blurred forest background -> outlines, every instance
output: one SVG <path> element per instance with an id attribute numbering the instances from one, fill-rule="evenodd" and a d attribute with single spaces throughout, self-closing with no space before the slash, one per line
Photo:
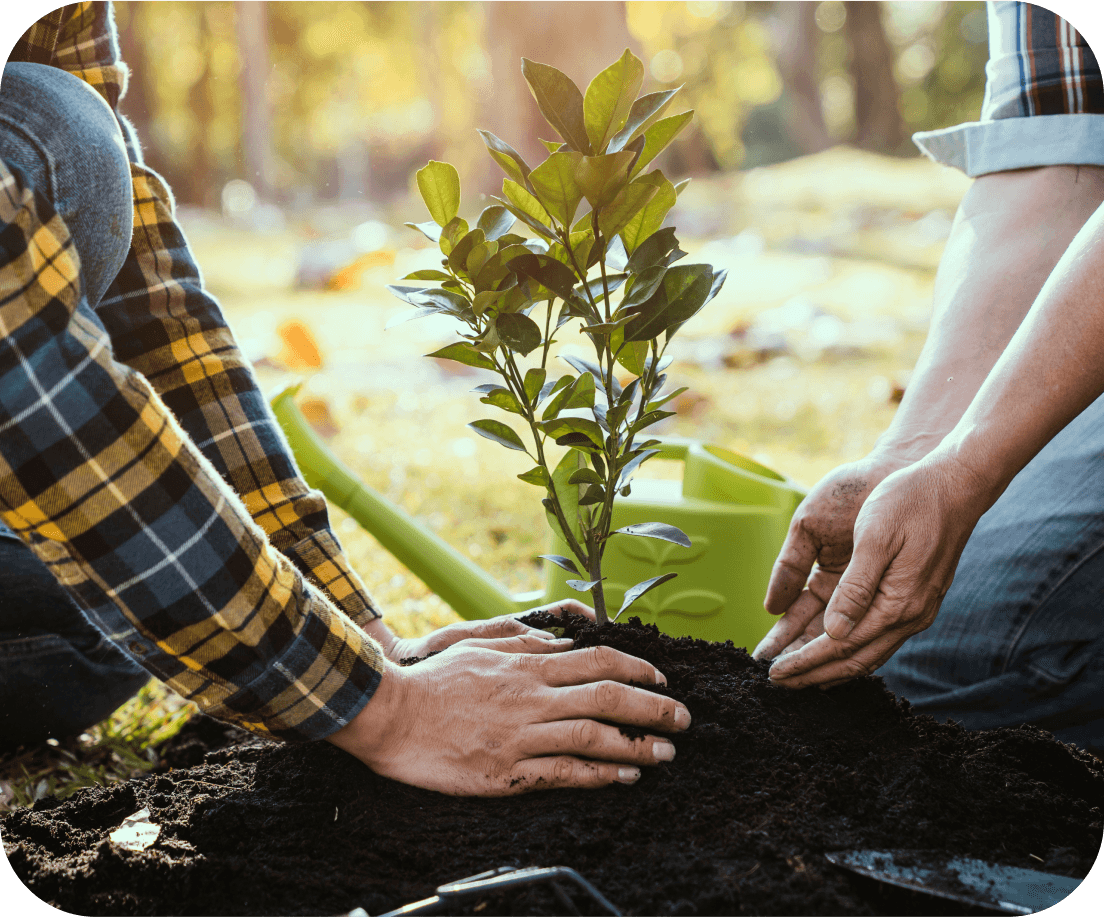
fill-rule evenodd
<path id="1" fill-rule="evenodd" d="M 182 203 L 218 207 L 227 181 L 247 181 L 259 200 L 287 205 L 354 198 L 384 200 L 406 192 L 413 170 L 432 157 L 457 164 L 466 186 L 494 192 L 499 183 L 474 128 L 487 128 L 535 160 L 545 126 L 519 72 L 521 56 L 555 65 L 584 88 L 592 75 L 628 47 L 647 64 L 646 92 L 683 84 L 682 101 L 698 115 L 667 156 L 666 174 L 721 172 L 774 163 L 843 143 L 889 155 L 916 156 L 910 133 L 976 118 L 984 85 L 987 30 L 982 2 L 696 2 L 509 3 L 213 2 L 118 2 L 116 7 L 123 54 L 134 72 L 123 108 L 143 136 L 150 163 L 167 177 Z M 250 192 L 236 184 L 229 194 L 240 208 Z"/>

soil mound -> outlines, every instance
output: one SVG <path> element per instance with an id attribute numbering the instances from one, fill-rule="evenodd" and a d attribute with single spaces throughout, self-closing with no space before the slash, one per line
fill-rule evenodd
<path id="1" fill-rule="evenodd" d="M 603 643 L 652 661 L 668 676 L 667 692 L 687 704 L 695 719 L 690 731 L 677 738 L 678 758 L 671 764 L 647 769 L 637 785 L 483 800 L 450 798 L 383 779 L 327 743 L 295 746 L 253 742 L 209 752 L 201 763 L 117 786 L 83 790 L 64 803 L 50 798 L 8 815 L 0 825 L 8 857 L 20 878 L 41 898 L 67 911 L 82 914 L 343 914 L 360 907 L 375 915 L 432 895 L 437 886 L 502 866 L 570 866 L 624 912 L 643 914 L 851 914 L 964 913 L 964 906 L 891 888 L 833 867 L 822 854 L 852 848 L 934 851 L 1081 877 L 1089 871 L 1100 849 L 1104 827 L 1104 766 L 1093 757 L 1030 727 L 973 733 L 914 714 L 872 677 L 832 689 L 794 692 L 770 685 L 766 666 L 729 644 L 670 638 L 638 622 L 598 627 L 577 620 L 567 623 L 578 648 Z M 487 914 L 600 913 L 596 903 L 566 884 L 558 892 L 548 885 L 485 895 L 465 902 L 459 912 Z M 107 839 L 122 819 L 146 806 L 161 830 L 157 843 L 145 851 L 128 852 Z M 197 727 L 181 763 L 192 763 L 198 746 L 229 740 L 224 726 Z"/>

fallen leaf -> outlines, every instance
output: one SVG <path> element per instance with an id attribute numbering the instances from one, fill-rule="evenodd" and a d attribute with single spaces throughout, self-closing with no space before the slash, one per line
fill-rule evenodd
<path id="1" fill-rule="evenodd" d="M 143 851 L 156 842 L 160 832 L 160 826 L 153 823 L 150 819 L 150 812 L 148 807 L 140 810 L 125 818 L 119 827 L 110 834 L 109 838 L 111 842 L 118 846 L 131 851 Z"/>

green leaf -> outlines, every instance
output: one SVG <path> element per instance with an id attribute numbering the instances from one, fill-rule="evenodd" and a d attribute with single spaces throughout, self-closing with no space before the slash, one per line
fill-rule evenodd
<path id="1" fill-rule="evenodd" d="M 465 261 L 466 271 L 469 277 L 476 277 L 490 258 L 498 251 L 499 245 L 497 241 L 484 241 L 471 249 Z M 483 232 L 477 229 L 476 231 Z"/>
<path id="2" fill-rule="evenodd" d="M 477 421 L 467 424 L 479 434 L 512 450 L 527 452 L 526 448 L 517 433 L 512 428 L 499 421 L 487 419 Z"/>
<path id="3" fill-rule="evenodd" d="M 506 178 L 503 183 L 503 193 L 506 199 L 503 203 L 517 216 L 538 232 L 550 239 L 555 238 L 555 233 L 551 227 L 553 219 L 541 202 L 523 186 Z"/>
<path id="4" fill-rule="evenodd" d="M 689 389 L 685 386 L 677 389 L 673 392 L 660 399 L 654 400 L 648 403 L 645 407 L 645 412 L 650 412 L 655 411 Z"/>
<path id="5" fill-rule="evenodd" d="M 563 142 L 547 141 L 543 139 L 539 141 L 547 149 L 549 153 L 553 153 L 558 152 L 566 146 Z"/>
<path id="6" fill-rule="evenodd" d="M 435 269 L 424 269 L 410 273 L 401 279 L 406 280 L 443 281 L 452 279 L 451 275 Z"/>
<path id="7" fill-rule="evenodd" d="M 619 312 L 637 306 L 641 305 L 651 298 L 662 282 L 667 270 L 666 265 L 658 264 L 634 276 L 618 309 Z"/>
<path id="8" fill-rule="evenodd" d="M 537 399 L 544 385 L 546 376 L 546 370 L 542 367 L 532 367 L 526 373 L 523 382 L 523 387 L 527 398 L 532 406 L 538 403 Z"/>
<path id="9" fill-rule="evenodd" d="M 585 274 L 588 265 L 588 261 L 594 241 L 593 231 L 589 228 L 578 232 L 572 232 L 569 236 L 568 241 L 574 256 L 574 261 Z M 549 249 L 548 256 L 573 269 L 572 260 L 561 242 L 555 242 Z"/>
<path id="10" fill-rule="evenodd" d="M 653 538 L 687 547 L 691 547 L 691 541 L 680 529 L 672 525 L 656 522 L 632 524 L 611 532 L 611 536 L 615 534 L 622 534 Z"/>
<path id="11" fill-rule="evenodd" d="M 640 312 L 634 321 L 625 326 L 625 340 L 630 341 L 654 340 L 663 331 L 683 323 L 695 314 L 707 301 L 713 281 L 713 271 L 709 265 L 678 265 L 668 269 L 661 285 L 651 299 L 640 307 Z"/>
<path id="12" fill-rule="evenodd" d="M 498 388 L 481 398 L 479 402 L 494 406 L 511 413 L 523 415 L 523 410 L 516 397 L 505 388 Z"/>
<path id="13" fill-rule="evenodd" d="M 658 170 L 652 174 L 659 177 L 657 194 L 625 224 L 621 232 L 621 237 L 628 252 L 633 253 L 638 246 L 660 229 L 666 216 L 678 199 L 673 185 Z"/>
<path id="14" fill-rule="evenodd" d="M 493 205 L 484 209 L 477 221 L 477 227 L 482 229 L 487 240 L 496 240 L 508 233 L 516 221 L 506 208 L 501 205 Z"/>
<path id="15" fill-rule="evenodd" d="M 529 180 L 538 198 L 553 218 L 562 225 L 570 226 L 583 195 L 575 179 L 575 174 L 583 157 L 579 152 L 557 152 L 552 154 L 540 165 L 530 173 Z"/>
<path id="16" fill-rule="evenodd" d="M 566 580 L 565 584 L 574 590 L 580 592 L 587 592 L 591 590 L 602 581 L 601 579 L 599 580 L 590 581 L 574 580 Z"/>
<path id="17" fill-rule="evenodd" d="M 534 403 L 534 407 L 542 403 L 549 397 L 559 392 L 569 385 L 573 381 L 573 377 L 566 375 L 561 377 L 554 382 L 550 380 L 543 385 Z"/>
<path id="18" fill-rule="evenodd" d="M 448 257 L 449 266 L 454 272 L 468 274 L 466 265 L 468 256 L 475 247 L 482 244 L 485 240 L 482 229 L 475 228 L 466 234 L 456 242 Z"/>
<path id="19" fill-rule="evenodd" d="M 619 489 L 627 484 L 639 466 L 652 457 L 659 454 L 660 450 L 642 450 L 625 464 L 619 473 L 616 488 Z"/>
<path id="20" fill-rule="evenodd" d="M 422 198 L 435 222 L 443 227 L 458 215 L 460 200 L 460 184 L 458 172 L 451 164 L 431 161 L 415 174 Z"/>
<path id="21" fill-rule="evenodd" d="M 565 402 L 564 409 L 592 408 L 595 402 L 596 384 L 594 377 L 589 373 L 584 372 L 577 377 L 571 388 L 571 392 Z"/>
<path id="22" fill-rule="evenodd" d="M 682 86 L 669 90 L 660 91 L 643 96 L 634 102 L 624 126 L 614 137 L 607 148 L 609 152 L 622 150 L 656 121 L 664 113 Z"/>
<path id="23" fill-rule="evenodd" d="M 499 336 L 504 344 L 514 351 L 525 356 L 540 345 L 542 337 L 540 328 L 534 321 L 523 314 L 507 312 L 498 316 L 495 322 Z"/>
<path id="24" fill-rule="evenodd" d="M 691 183 L 691 178 L 686 178 L 674 184 L 676 195 L 681 195 L 682 191 Z"/>
<path id="25" fill-rule="evenodd" d="M 604 238 L 611 238 L 620 232 L 632 218 L 658 194 L 662 181 L 667 181 L 660 175 L 658 179 L 649 174 L 641 177 L 622 188 L 614 200 L 599 214 L 599 226 Z"/>
<path id="26" fill-rule="evenodd" d="M 638 274 L 657 264 L 669 265 L 686 253 L 681 253 L 676 257 L 672 256 L 674 252 L 679 252 L 679 244 L 673 227 L 668 227 L 657 231 L 640 243 L 628 262 L 627 268 L 630 273 Z"/>
<path id="27" fill-rule="evenodd" d="M 438 242 L 442 254 L 448 257 L 454 248 L 469 232 L 468 224 L 462 218 L 456 217 L 443 227 Z"/>
<path id="28" fill-rule="evenodd" d="M 427 222 L 421 223 L 407 222 L 402 225 L 418 230 L 433 242 L 439 242 L 441 227 L 435 222 Z"/>
<path id="29" fill-rule="evenodd" d="M 579 543 L 583 544 L 583 539 L 578 514 L 579 485 L 569 484 L 568 480 L 573 473 L 584 466 L 584 458 L 577 450 L 569 450 L 557 465 L 552 474 L 552 486 L 559 502 L 572 534 Z M 559 530 L 558 522 L 552 513 L 548 513 L 553 532 Z"/>
<path id="30" fill-rule="evenodd" d="M 496 291 L 485 291 L 476 294 L 473 300 L 472 306 L 474 314 L 478 317 L 482 317 L 488 310 L 493 308 L 504 297 L 504 293 Z"/>
<path id="31" fill-rule="evenodd" d="M 580 484 L 600 484 L 604 483 L 603 479 L 593 470 L 589 468 L 582 468 L 570 475 L 569 483 Z"/>
<path id="32" fill-rule="evenodd" d="M 676 577 L 678 573 L 668 572 L 641 582 L 635 585 L 626 591 L 622 605 L 612 619 L 614 621 L 637 600 L 649 591 L 666 582 Z"/>
<path id="33" fill-rule="evenodd" d="M 570 400 L 572 392 L 572 386 L 568 384 L 559 391 L 548 405 L 542 415 L 542 420 L 546 421 L 551 420 L 557 417 L 560 411 L 565 409 L 568 401 Z M 575 381 L 571 376 L 566 376 L 561 379 L 568 379 L 570 383 Z"/>
<path id="34" fill-rule="evenodd" d="M 570 433 L 575 433 L 583 435 L 592 443 L 599 448 L 603 447 L 605 440 L 605 433 L 596 422 L 585 418 L 571 417 L 560 417 L 553 420 L 541 422 L 540 427 L 546 435 L 558 439 Z"/>
<path id="35" fill-rule="evenodd" d="M 598 484 L 591 484 L 585 491 L 580 498 L 579 505 L 584 506 L 599 504 L 604 502 L 606 494 L 604 488 Z"/>
<path id="36" fill-rule="evenodd" d="M 508 267 L 516 273 L 532 278 L 556 295 L 565 300 L 575 298 L 574 288 L 577 278 L 572 270 L 558 261 L 546 255 L 527 253 L 510 260 Z"/>
<path id="37" fill-rule="evenodd" d="M 630 425 L 630 431 L 634 434 L 671 416 L 674 416 L 675 412 L 658 410 L 643 414 Z"/>
<path id="38" fill-rule="evenodd" d="M 605 381 L 603 371 L 598 365 L 589 359 L 572 354 L 561 354 L 560 358 L 573 367 L 577 372 L 590 374 L 597 387 L 605 393 Z M 616 398 L 620 395 L 622 390 L 619 382 L 614 376 L 612 397 Z"/>
<path id="39" fill-rule="evenodd" d="M 643 81 L 644 67 L 642 62 L 626 48 L 622 58 L 596 75 L 587 88 L 583 103 L 585 127 L 593 149 L 600 152 L 605 148 L 608 141 L 623 127 Z"/>
<path id="40" fill-rule="evenodd" d="M 541 466 L 536 466 L 527 472 L 517 475 L 517 478 L 525 482 L 538 486 L 546 487 L 550 486 L 551 480 L 547 470 Z M 577 570 L 572 572 L 578 572 Z"/>
<path id="41" fill-rule="evenodd" d="M 582 157 L 575 175 L 575 181 L 594 210 L 599 210 L 615 198 L 622 189 L 628 178 L 628 169 L 635 155 L 627 150 L 616 153 Z"/>
<path id="42" fill-rule="evenodd" d="M 539 555 L 540 558 L 547 560 L 566 571 L 581 575 L 580 571 L 574 562 L 570 559 L 561 555 Z"/>
<path id="43" fill-rule="evenodd" d="M 552 127 L 573 149 L 589 155 L 592 150 L 586 130 L 583 111 L 583 97 L 577 86 L 564 74 L 556 68 L 522 58 L 522 71 L 541 112 Z"/>
<path id="44" fill-rule="evenodd" d="M 658 154 L 662 152 L 692 119 L 694 112 L 692 110 L 658 121 L 644 133 L 645 143 L 644 148 L 632 171 L 633 175 L 639 174 Z"/>
<path id="45" fill-rule="evenodd" d="M 493 134 L 480 128 L 478 131 L 492 157 L 509 176 L 517 182 L 524 183 L 531 171 L 521 156 L 516 150 Z"/>
<path id="46" fill-rule="evenodd" d="M 471 307 L 466 297 L 450 290 L 429 288 L 409 294 L 407 298 L 411 304 L 420 307 L 431 307 L 458 316 L 463 316 L 469 312 Z"/>
<path id="47" fill-rule="evenodd" d="M 451 360 L 473 367 L 494 370 L 495 366 L 491 360 L 482 354 L 477 352 L 469 342 L 456 342 L 425 356 Z"/>
<path id="48" fill-rule="evenodd" d="M 626 369 L 638 376 L 643 375 L 649 350 L 649 341 L 625 342 L 624 337 L 624 327 L 620 327 L 611 337 L 610 345 L 616 356 L 617 362 Z"/>
<path id="49" fill-rule="evenodd" d="M 502 292 L 501 282 L 512 272 L 507 263 L 518 255 L 529 254 L 529 249 L 519 244 L 503 245 L 503 238 L 498 239 L 499 249 L 483 266 L 473 280 L 477 292 L 492 290 Z"/>

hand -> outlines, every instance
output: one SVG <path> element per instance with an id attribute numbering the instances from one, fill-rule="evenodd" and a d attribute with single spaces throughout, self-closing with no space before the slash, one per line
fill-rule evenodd
<path id="1" fill-rule="evenodd" d="M 374 696 L 352 722 L 328 738 L 384 777 L 453 795 L 499 796 L 556 787 L 594 788 L 615 782 L 633 783 L 640 777 L 639 767 L 673 759 L 675 746 L 659 736 L 631 739 L 610 722 L 670 733 L 687 728 L 691 714 L 681 703 L 627 683 L 666 684 L 665 676 L 647 662 L 604 646 L 569 652 L 571 640 L 546 641 L 522 635 L 512 640 L 530 640 L 539 645 L 528 652 L 506 653 L 459 643 L 424 661 L 406 668 L 388 664 Z"/>
<path id="2" fill-rule="evenodd" d="M 380 633 L 369 631 L 384 646 L 387 657 L 396 662 L 410 658 L 421 658 L 463 641 L 467 645 L 507 651 L 526 651 L 518 648 L 528 645 L 524 643 L 501 641 L 524 635 L 549 641 L 555 640 L 554 636 L 546 631 L 523 624 L 519 619 L 533 612 L 545 611 L 557 616 L 566 612 L 582 615 L 594 621 L 594 611 L 578 601 L 569 599 L 535 608 L 513 615 L 505 615 L 487 619 L 457 622 L 438 629 L 422 637 L 397 638 L 388 629 L 389 640 Z"/>
<path id="3" fill-rule="evenodd" d="M 855 523 L 864 502 L 876 486 L 890 474 L 909 463 L 908 459 L 894 453 L 880 452 L 834 469 L 816 485 L 797 509 L 769 581 L 765 603 L 768 612 L 782 616 L 755 649 L 753 657 L 771 659 L 786 652 L 791 652 L 823 633 L 823 612 L 852 555 Z"/>
<path id="4" fill-rule="evenodd" d="M 929 458 L 887 477 L 869 496 L 856 519 L 854 553 L 823 613 L 810 620 L 769 670 L 772 681 L 796 689 L 812 685 L 828 687 L 875 671 L 912 635 L 930 626 L 952 581 L 959 558 L 976 523 L 991 501 L 983 497 L 988 488 L 966 469 L 947 460 Z"/>

